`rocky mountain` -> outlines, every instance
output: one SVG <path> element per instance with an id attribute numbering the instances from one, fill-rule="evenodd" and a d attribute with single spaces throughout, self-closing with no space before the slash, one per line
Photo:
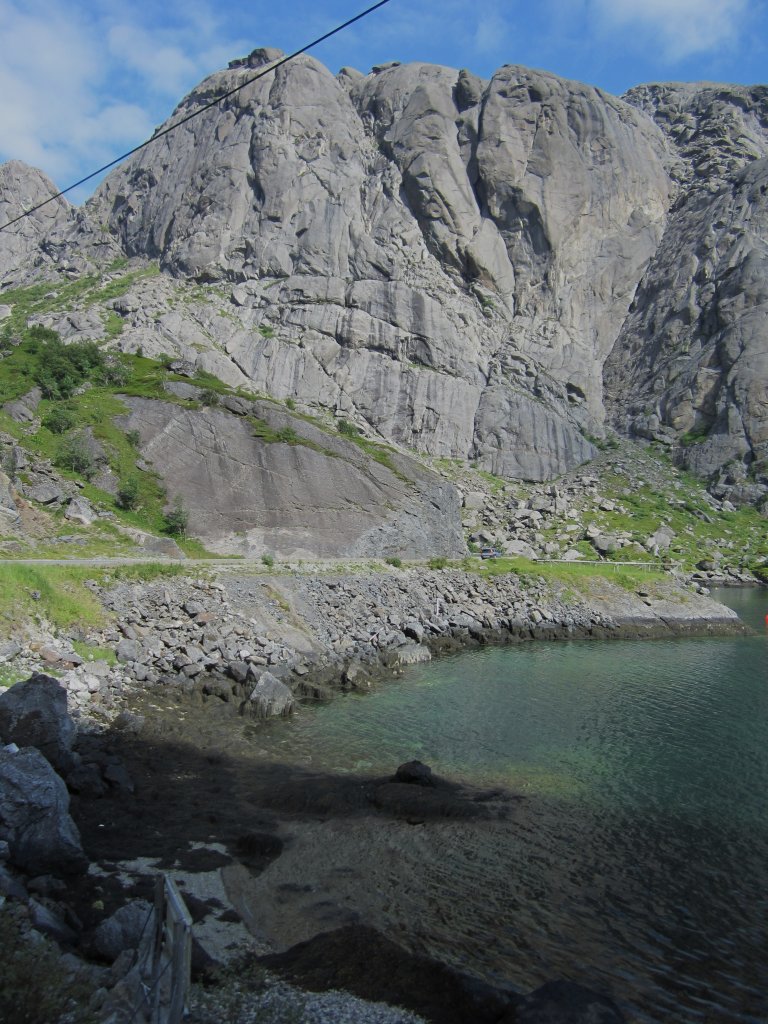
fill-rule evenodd
<path id="1" fill-rule="evenodd" d="M 313 58 L 302 55 L 152 144 L 111 174 L 81 211 L 55 206 L 55 224 L 27 220 L 0 252 L 0 280 L 5 289 L 85 273 L 101 274 L 122 254 L 137 267 L 156 260 L 162 274 L 139 278 L 101 309 L 76 297 L 31 317 L 73 339 L 104 339 L 127 352 L 176 353 L 235 387 L 249 387 L 318 414 L 346 417 L 373 438 L 432 456 L 466 460 L 503 477 L 542 481 L 564 473 L 594 456 L 593 441 L 607 429 L 658 440 L 691 468 L 708 476 L 721 497 L 760 502 L 768 488 L 766 449 L 768 330 L 766 323 L 768 88 L 701 84 L 640 86 L 619 99 L 591 87 L 517 66 L 504 66 L 487 82 L 467 72 L 426 64 L 383 64 L 364 75 L 347 67 L 335 76 Z M 202 82 L 172 113 L 168 125 L 246 81 L 282 54 L 262 48 Z M 0 203 L 24 205 L 24 182 L 38 179 L 13 163 L 0 172 Z"/>
<path id="2" fill-rule="evenodd" d="M 759 501 L 768 483 L 768 139 L 768 87 L 749 90 L 726 87 L 657 86 L 634 89 L 628 97 L 650 113 L 676 147 L 679 161 L 672 171 L 681 183 L 661 244 L 642 280 L 604 371 L 613 420 L 622 429 L 669 443 L 684 441 L 679 456 L 684 465 L 711 479 L 715 493 L 741 501 Z"/>

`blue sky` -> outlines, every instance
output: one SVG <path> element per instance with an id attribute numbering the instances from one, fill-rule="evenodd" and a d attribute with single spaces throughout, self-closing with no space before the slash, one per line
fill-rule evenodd
<path id="1" fill-rule="evenodd" d="M 290 52 L 369 5 L 363 0 L 299 0 L 232 2 L 225 7 L 206 0 L 166 0 L 162 3 L 119 0 L 0 0 L 0 161 L 16 157 L 44 170 L 61 189 L 145 139 L 169 114 L 178 100 L 206 75 L 258 46 L 271 45 Z M 312 53 L 335 71 L 346 64 L 367 72 L 374 63 L 419 60 L 468 68 L 485 78 L 504 63 L 519 63 L 590 83 L 617 94 L 640 82 L 671 80 L 768 83 L 768 0 L 411 0 L 391 0 L 390 4 Z M 94 182 L 69 198 L 81 202 L 95 186 Z"/>

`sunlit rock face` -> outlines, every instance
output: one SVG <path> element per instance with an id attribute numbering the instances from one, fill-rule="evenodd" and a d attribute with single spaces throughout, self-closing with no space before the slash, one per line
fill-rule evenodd
<path id="1" fill-rule="evenodd" d="M 13 160 L 0 165 L 0 229 L 15 221 L 10 227 L 0 231 L 0 286 L 13 282 L 16 269 L 26 263 L 27 259 L 36 255 L 44 239 L 57 229 L 72 222 L 76 212 L 65 199 L 59 198 L 51 202 L 45 202 L 59 190 L 42 172 L 20 161 Z M 34 210 L 29 216 L 21 216 Z"/>
<path id="2" fill-rule="evenodd" d="M 58 230 L 59 245 L 38 250 L 47 270 L 83 251 L 92 262 L 100 244 L 158 262 L 165 274 L 121 299 L 122 332 L 115 344 L 150 354 L 173 350 L 223 379 L 348 417 L 375 435 L 432 455 L 476 460 L 477 466 L 508 477 L 547 480 L 590 458 L 604 426 L 673 443 L 698 431 L 708 440 L 685 451 L 691 468 L 716 475 L 726 462 L 739 461 L 760 491 L 765 438 L 765 212 L 763 159 L 768 155 L 768 89 L 709 85 L 642 85 L 619 99 L 585 85 L 517 66 L 503 66 L 486 82 L 467 72 L 428 64 L 383 64 L 366 75 L 345 68 L 336 76 L 308 55 L 269 71 L 281 52 L 262 48 L 202 82 L 174 111 L 165 128 L 245 82 L 241 90 L 149 146 L 109 176 L 72 225 Z M 193 281 L 211 286 L 197 306 L 180 300 L 177 291 Z"/>
<path id="3" fill-rule="evenodd" d="M 662 133 L 643 113 L 585 86 L 516 67 L 503 67 L 488 83 L 449 68 L 421 64 L 381 66 L 367 76 L 346 70 L 335 77 L 312 58 L 304 57 L 255 83 L 165 138 L 109 178 L 92 204 L 91 215 L 107 222 L 129 252 L 157 257 L 172 274 L 239 283 L 237 314 L 244 329 L 231 339 L 229 355 L 248 376 L 276 395 L 294 394 L 360 416 L 387 437 L 434 454 L 474 458 L 492 471 L 542 480 L 591 456 L 585 435 L 602 420 L 601 368 L 628 308 L 634 289 L 662 234 L 671 190 Z M 254 69 L 278 55 L 273 51 L 259 51 L 207 80 L 183 102 L 172 117 L 183 116 L 254 74 Z M 253 332 L 267 318 L 277 341 L 267 347 Z"/>

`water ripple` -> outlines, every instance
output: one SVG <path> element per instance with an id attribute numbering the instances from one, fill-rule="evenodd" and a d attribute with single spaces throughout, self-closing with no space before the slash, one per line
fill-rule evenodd
<path id="1" fill-rule="evenodd" d="M 417 880 L 401 906 L 393 893 L 388 910 L 392 921 L 418 920 L 422 947 L 476 973 L 529 988 L 553 976 L 570 977 L 611 992 L 639 1024 L 757 1024 L 768 1019 L 767 915 L 768 895 L 768 684 L 765 633 L 751 638 L 622 642 L 576 642 L 484 650 L 417 667 L 404 679 L 363 698 L 354 695 L 302 712 L 285 744 L 285 733 L 270 733 L 282 756 L 332 770 L 385 772 L 401 761 L 418 757 L 444 774 L 509 786 L 529 797 L 518 822 L 437 828 L 423 835 L 412 863 L 401 866 Z M 766 597 L 737 594 L 743 613 L 761 620 Z"/>

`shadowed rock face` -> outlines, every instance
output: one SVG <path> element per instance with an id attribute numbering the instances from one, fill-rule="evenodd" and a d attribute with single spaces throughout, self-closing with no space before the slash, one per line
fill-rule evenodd
<path id="1" fill-rule="evenodd" d="M 683 184 L 658 251 L 641 281 L 631 309 L 604 369 L 610 417 L 620 429 L 671 444 L 686 434 L 696 442 L 678 452 L 681 463 L 701 475 L 711 476 L 716 493 L 739 500 L 759 500 L 768 486 L 768 230 L 768 87 L 659 85 L 638 87 L 626 96 L 649 113 L 675 144 L 676 158 L 670 172 Z"/>
<path id="2" fill-rule="evenodd" d="M 131 414 L 123 419 L 125 428 L 140 431 L 142 455 L 159 471 L 171 499 L 180 498 L 189 513 L 189 530 L 217 552 L 258 555 L 267 552 L 287 557 L 393 555 L 418 558 L 436 554 L 454 556 L 464 552 L 459 517 L 459 502 L 457 490 L 410 459 L 392 455 L 392 469 L 374 460 L 355 444 L 327 433 L 264 402 L 254 402 L 250 410 L 275 433 L 289 426 L 302 443 L 266 442 L 255 435 L 251 420 L 218 409 L 190 410 L 173 404 L 138 398 L 125 398 Z"/>
<path id="3" fill-rule="evenodd" d="M 684 453 L 685 464 L 702 475 L 710 475 L 731 460 L 750 463 L 765 484 L 768 478 L 768 158 L 754 161 L 713 195 L 705 191 L 693 192 L 673 215 L 662 245 L 638 292 L 635 311 L 629 316 L 605 369 L 606 387 L 615 397 L 615 416 L 628 428 L 650 437 L 690 433 L 698 438 Z"/>
<path id="4" fill-rule="evenodd" d="M 172 348 L 235 386 L 248 382 L 279 398 L 292 397 L 367 423 L 384 438 L 435 455 L 477 460 L 480 467 L 508 476 L 542 481 L 567 471 L 595 452 L 584 435 L 602 433 L 606 411 L 616 428 L 676 443 L 689 430 L 710 430 L 711 440 L 686 457 L 690 467 L 710 473 L 734 458 L 752 466 L 764 460 L 764 363 L 768 349 L 761 310 L 766 240 L 763 161 L 768 155 L 768 88 L 701 84 L 638 85 L 621 100 L 582 84 L 510 64 L 484 82 L 466 71 L 419 63 L 381 65 L 367 75 L 345 68 L 335 77 L 312 57 L 300 56 L 153 144 L 111 174 L 72 225 L 56 230 L 40 249 L 46 270 L 121 247 L 130 255 L 158 259 L 166 275 L 117 300 L 123 329 L 117 345 L 154 355 Z M 183 100 L 167 124 L 196 111 L 282 56 L 265 48 L 208 78 Z M 220 291 L 208 306 L 184 307 L 172 278 L 216 283 Z M 50 325 L 73 337 L 70 319 Z M 758 473 L 756 498 L 767 486 Z"/>

